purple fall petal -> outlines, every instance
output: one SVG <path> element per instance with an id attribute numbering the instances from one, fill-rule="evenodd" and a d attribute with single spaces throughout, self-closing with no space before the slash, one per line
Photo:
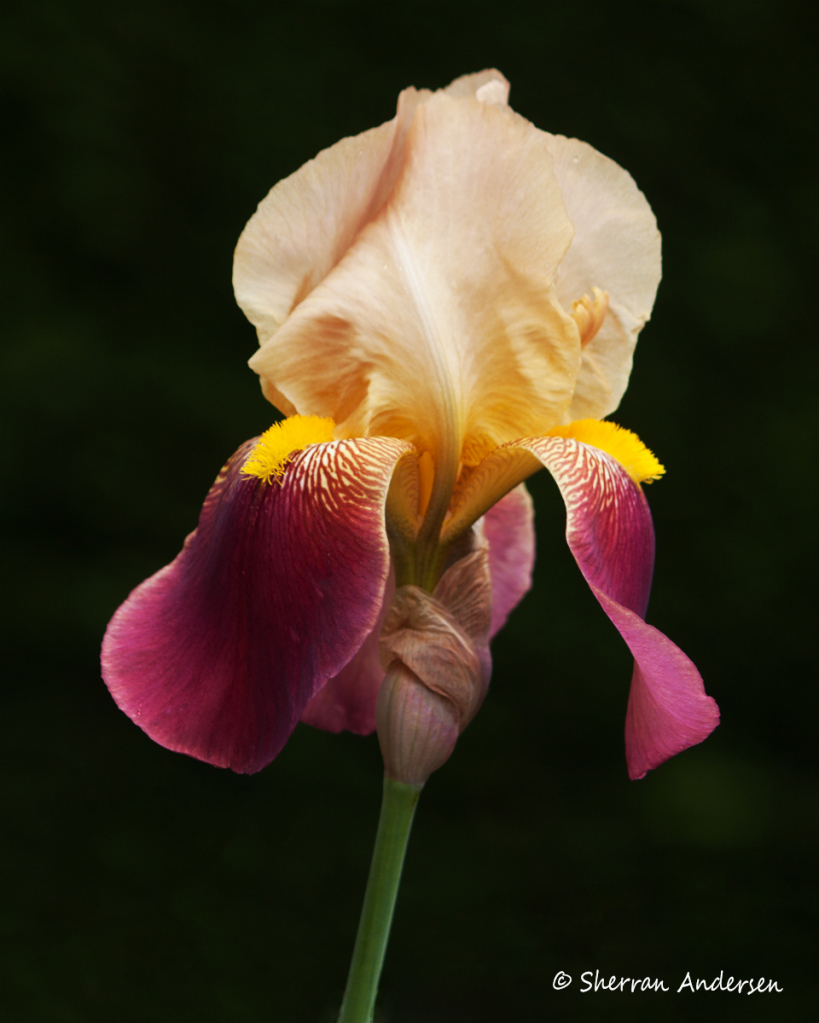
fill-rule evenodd
<path id="1" fill-rule="evenodd" d="M 635 658 L 625 726 L 626 756 L 630 778 L 637 780 L 666 760 L 689 747 L 703 741 L 719 723 L 719 713 L 715 700 L 705 695 L 702 680 L 695 666 L 685 654 L 664 635 L 632 612 L 613 601 L 593 586 L 593 592 L 624 638 Z"/>
<path id="2" fill-rule="evenodd" d="M 384 523 L 384 502 L 394 466 L 409 445 L 386 437 L 317 444 L 293 456 L 281 484 L 239 475 L 254 442 L 242 446 L 224 468 L 205 501 L 197 528 L 174 562 L 137 587 L 111 620 L 102 646 L 103 675 L 118 705 L 156 741 L 167 747 L 242 773 L 257 772 L 274 758 L 285 743 L 309 699 L 354 656 L 379 617 L 389 565 L 389 552 Z"/>
<path id="3" fill-rule="evenodd" d="M 643 621 L 649 597 L 654 557 L 654 536 L 649 507 L 642 490 L 614 458 L 600 450 L 573 439 L 549 437 L 518 442 L 542 460 L 557 482 L 567 508 L 567 543 L 592 590 L 636 658 L 626 722 L 626 754 L 630 778 L 637 779 L 673 755 L 705 739 L 720 721 L 716 702 L 706 695 L 701 677 L 692 662 L 667 637 Z"/>
<path id="4" fill-rule="evenodd" d="M 502 628 L 511 612 L 531 587 L 535 553 L 534 513 L 532 500 L 524 484 L 520 484 L 490 509 L 484 517 L 484 529 L 489 548 L 489 566 L 492 584 L 492 620 L 490 630 L 490 639 Z"/>
<path id="5" fill-rule="evenodd" d="M 335 676 L 310 700 L 301 716 L 301 721 L 311 726 L 335 733 L 347 730 L 359 735 L 369 735 L 376 729 L 376 700 L 385 675 L 379 656 L 379 639 L 386 615 L 395 593 L 394 573 L 390 569 L 381 610 L 376 624 L 350 662 Z"/>

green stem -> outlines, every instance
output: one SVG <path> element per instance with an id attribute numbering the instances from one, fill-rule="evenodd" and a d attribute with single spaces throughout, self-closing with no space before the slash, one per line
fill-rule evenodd
<path id="1" fill-rule="evenodd" d="M 374 1007 L 410 830 L 421 787 L 402 783 L 385 777 L 381 810 L 371 866 L 348 979 L 338 1023 L 372 1023 Z"/>

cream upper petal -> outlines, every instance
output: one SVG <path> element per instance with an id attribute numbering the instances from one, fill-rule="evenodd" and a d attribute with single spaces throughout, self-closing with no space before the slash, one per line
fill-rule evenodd
<path id="1" fill-rule="evenodd" d="M 630 175 L 617 164 L 582 141 L 547 134 L 558 181 L 576 235 L 561 265 L 555 290 L 564 309 L 571 309 L 572 302 L 596 287 L 609 292 L 609 311 L 599 332 L 583 350 L 581 367 L 574 398 L 563 420 L 567 422 L 588 417 L 601 418 L 617 408 L 628 383 L 637 335 L 650 316 L 661 274 L 660 237 L 652 210 Z"/>
<path id="2" fill-rule="evenodd" d="M 338 262 L 366 222 L 375 216 L 392 190 L 402 165 L 406 137 L 416 106 L 432 93 L 409 88 L 400 93 L 396 117 L 376 128 L 342 140 L 322 152 L 289 177 L 278 183 L 261 203 L 241 235 L 234 256 L 233 284 L 237 302 L 255 327 L 262 345 Z M 293 409 L 282 408 L 290 415 Z"/>
<path id="3" fill-rule="evenodd" d="M 281 393 L 300 413 L 333 416 L 339 437 L 384 434 L 410 440 L 437 459 L 451 456 L 453 446 L 493 445 L 522 436 L 540 434 L 559 421 L 572 396 L 580 358 L 579 333 L 556 299 L 552 280 L 572 236 L 544 134 L 502 105 L 437 93 L 416 108 L 407 139 L 403 168 L 389 199 L 334 268 L 251 360 L 268 393 Z"/>
<path id="4" fill-rule="evenodd" d="M 402 165 L 406 138 L 416 107 L 434 95 L 430 90 L 409 88 L 400 93 L 396 117 L 376 128 L 342 140 L 322 152 L 289 177 L 278 183 L 261 203 L 241 235 L 235 252 L 233 281 L 237 302 L 257 329 L 261 344 L 269 338 L 292 311 L 337 263 L 366 222 L 375 216 L 390 194 Z M 458 96 L 472 96 L 486 85 L 488 101 L 504 103 L 510 86 L 502 74 L 492 69 L 456 79 L 445 91 Z"/>
<path id="5" fill-rule="evenodd" d="M 261 203 L 239 239 L 234 258 L 234 289 L 238 303 L 257 329 L 262 343 L 281 325 L 293 308 L 325 276 L 346 250 L 368 215 L 391 152 L 397 122 L 393 120 L 353 138 L 343 139 L 276 185 Z"/>
<path id="6" fill-rule="evenodd" d="M 510 85 L 507 79 L 496 69 L 487 69 L 480 72 L 461 76 L 455 80 L 443 90 L 446 94 L 455 97 L 475 97 L 484 101 L 499 102 L 503 105 L 507 105 Z"/>

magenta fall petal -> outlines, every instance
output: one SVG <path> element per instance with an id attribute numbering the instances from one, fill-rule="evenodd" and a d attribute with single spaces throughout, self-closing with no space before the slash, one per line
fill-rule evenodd
<path id="1" fill-rule="evenodd" d="M 524 484 L 520 484 L 511 491 L 489 510 L 484 517 L 484 528 L 489 547 L 489 566 L 492 584 L 492 618 L 490 630 L 490 640 L 503 627 L 512 611 L 531 587 L 536 547 L 533 502 Z"/>
<path id="2" fill-rule="evenodd" d="M 351 661 L 310 700 L 301 716 L 301 721 L 311 726 L 335 733 L 347 730 L 359 735 L 369 735 L 376 729 L 376 699 L 385 674 L 379 658 L 379 639 L 386 615 L 395 593 L 394 573 L 391 569 L 386 585 L 382 606 L 377 622 Z"/>
<path id="3" fill-rule="evenodd" d="M 690 659 L 670 640 L 643 620 L 649 599 L 654 557 L 654 534 L 649 508 L 641 488 L 611 455 L 574 439 L 547 437 L 518 442 L 538 457 L 557 481 L 567 508 L 567 542 L 582 572 L 607 615 L 620 632 L 636 659 L 626 722 L 626 754 L 630 778 L 637 779 L 673 755 L 705 739 L 720 721 L 716 701 L 706 695 L 701 677 Z"/>
<path id="4" fill-rule="evenodd" d="M 295 455 L 279 485 L 239 474 L 254 442 L 243 445 L 226 465 L 204 502 L 198 527 L 174 561 L 135 589 L 111 620 L 103 644 L 103 675 L 118 705 L 155 740 L 166 747 L 242 773 L 255 773 L 271 761 L 282 748 L 311 697 L 352 659 L 378 619 L 390 564 L 384 521 L 384 502 L 394 466 L 410 445 L 387 437 L 317 444 Z"/>

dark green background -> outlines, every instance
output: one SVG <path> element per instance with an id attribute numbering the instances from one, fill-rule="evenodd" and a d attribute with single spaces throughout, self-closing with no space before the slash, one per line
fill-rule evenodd
<path id="1" fill-rule="evenodd" d="M 381 1019 L 390 1023 L 497 1023 L 508 1020 L 812 1020 L 818 1009 L 815 859 L 819 814 L 815 608 L 817 491 L 817 95 L 810 61 L 818 49 L 812 4 L 788 2 L 379 2 L 5 2 L 0 33 L 2 174 L 3 667 L 0 1016 L 11 1023 L 331 1023 L 343 988 L 377 814 L 381 767 L 376 741 L 299 728 L 277 762 L 253 778 L 234 776 L 156 747 L 115 708 L 99 678 L 98 647 L 107 619 L 133 586 L 175 556 L 224 457 L 272 421 L 247 361 L 256 338 L 231 298 L 231 251 L 245 222 L 272 184 L 337 139 L 387 120 L 404 85 L 440 87 L 457 75 L 495 64 L 512 80 L 512 105 L 539 126 L 585 139 L 629 169 L 653 205 L 664 236 L 665 277 L 617 420 L 640 433 L 669 469 L 649 491 L 659 542 L 651 620 L 695 658 L 725 721 L 709 740 L 635 784 L 626 779 L 622 734 L 630 667 L 627 652 L 580 577 L 563 542 L 563 506 L 549 477 L 534 479 L 539 543 L 536 585 L 496 643 L 493 685 L 483 709 L 422 797 L 384 976 Z M 783 995 L 675 994 L 685 974 L 776 978 Z M 579 994 L 579 973 L 664 978 L 669 995 Z M 576 977 L 569 991 L 551 989 L 559 968 Z"/>

